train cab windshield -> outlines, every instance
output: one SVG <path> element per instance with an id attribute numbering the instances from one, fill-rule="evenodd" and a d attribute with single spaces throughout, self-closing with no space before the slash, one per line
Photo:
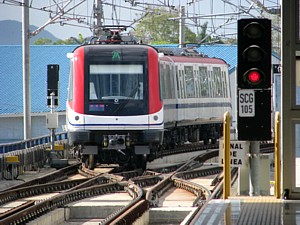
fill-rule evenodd
<path id="1" fill-rule="evenodd" d="M 90 65 L 90 83 L 89 100 L 114 99 L 112 100 L 121 99 L 143 99 L 143 66 L 141 65 Z"/>
<path id="2" fill-rule="evenodd" d="M 89 67 L 88 94 L 88 111 L 90 114 L 105 115 L 121 115 L 134 114 L 138 115 L 147 113 L 144 98 L 146 98 L 146 93 L 144 89 L 145 81 L 143 64 L 90 64 Z"/>

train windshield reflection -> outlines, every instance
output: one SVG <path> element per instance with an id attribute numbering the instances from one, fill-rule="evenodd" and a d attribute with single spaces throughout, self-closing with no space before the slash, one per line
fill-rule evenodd
<path id="1" fill-rule="evenodd" d="M 90 65 L 89 88 L 89 100 L 93 100 L 128 99 L 135 99 L 142 100 L 144 95 L 143 90 L 143 65 L 135 64 L 130 64 L 126 65 Z"/>

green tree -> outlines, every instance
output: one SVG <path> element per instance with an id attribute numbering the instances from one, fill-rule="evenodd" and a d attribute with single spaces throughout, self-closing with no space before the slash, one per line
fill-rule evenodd
<path id="1" fill-rule="evenodd" d="M 65 41 L 60 39 L 59 39 L 52 44 L 54 45 L 65 45 Z"/>
<path id="2" fill-rule="evenodd" d="M 208 44 L 217 43 L 221 44 L 226 43 L 234 43 L 235 40 L 228 40 L 228 42 L 225 38 L 225 40 L 218 38 L 214 38 L 207 33 L 208 22 L 205 22 L 200 26 L 201 30 L 197 35 L 197 43 L 200 44 Z"/>
<path id="3" fill-rule="evenodd" d="M 82 34 L 80 32 L 77 38 L 75 37 L 70 37 L 65 40 L 58 39 L 57 41 L 52 44 L 56 45 L 71 45 L 82 44 L 84 42 L 84 38 Z"/>
<path id="4" fill-rule="evenodd" d="M 84 42 L 84 38 L 82 34 L 80 32 L 78 36 L 79 37 L 71 37 L 66 39 L 66 40 L 59 39 L 56 41 L 54 43 L 51 39 L 47 38 L 40 38 L 36 40 L 33 44 L 36 45 L 75 45 L 82 44 Z"/>
<path id="5" fill-rule="evenodd" d="M 52 44 L 52 40 L 48 38 L 39 38 L 35 40 L 33 44 L 36 45 L 51 45 Z"/>
<path id="6" fill-rule="evenodd" d="M 197 37 L 197 43 L 201 43 L 200 44 L 207 42 L 209 42 L 213 39 L 207 34 L 207 28 L 208 22 L 206 22 L 200 26 L 201 30 L 198 34 Z"/>
<path id="7" fill-rule="evenodd" d="M 137 38 L 143 41 L 143 43 L 152 44 L 158 44 L 179 43 L 179 20 L 167 20 L 171 18 L 179 17 L 178 12 L 170 12 L 163 8 L 157 8 L 153 10 L 153 12 L 144 17 L 142 21 L 136 26 L 135 32 L 134 32 Z M 185 28 L 185 43 L 196 43 L 196 34 L 191 31 L 186 25 Z"/>

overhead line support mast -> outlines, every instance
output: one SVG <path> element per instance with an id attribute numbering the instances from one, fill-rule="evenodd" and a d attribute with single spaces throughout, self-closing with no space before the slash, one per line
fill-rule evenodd
<path id="1" fill-rule="evenodd" d="M 103 14 L 103 10 L 102 1 L 100 0 L 95 0 L 94 3 L 93 9 L 94 13 L 94 18 L 93 31 L 93 35 L 98 36 L 102 35 L 103 33 L 103 28 L 102 30 L 103 23 L 102 25 Z"/>

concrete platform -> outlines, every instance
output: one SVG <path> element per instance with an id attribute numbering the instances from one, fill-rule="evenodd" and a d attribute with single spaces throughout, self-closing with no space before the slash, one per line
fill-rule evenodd
<path id="1" fill-rule="evenodd" d="M 273 196 L 249 197 L 233 197 L 226 200 L 211 200 L 208 204 L 204 209 L 195 224 L 218 225 L 228 224 L 241 225 L 293 225 L 300 224 L 300 201 L 294 200 L 287 200 L 277 199 Z"/>

